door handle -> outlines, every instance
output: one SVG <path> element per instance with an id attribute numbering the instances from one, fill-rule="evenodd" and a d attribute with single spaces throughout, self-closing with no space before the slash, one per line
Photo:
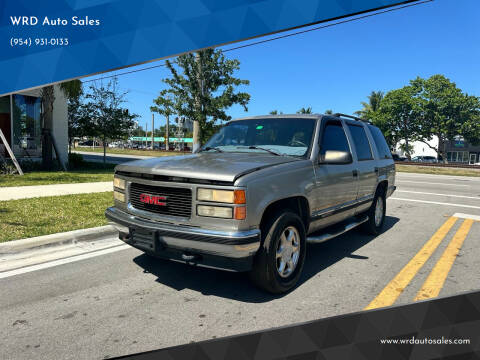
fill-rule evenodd
<path id="1" fill-rule="evenodd" d="M 352 171 L 353 177 L 358 177 L 358 171 L 357 170 L 354 170 Z"/>

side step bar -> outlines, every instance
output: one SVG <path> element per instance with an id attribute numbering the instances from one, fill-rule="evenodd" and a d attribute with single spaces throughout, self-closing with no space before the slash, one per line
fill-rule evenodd
<path id="1" fill-rule="evenodd" d="M 316 236 L 313 233 L 313 236 L 308 236 L 306 240 L 309 243 L 321 243 L 329 240 L 342 234 L 355 228 L 365 222 L 369 220 L 368 216 L 366 216 L 366 217 L 349 223 L 342 227 L 333 229 L 329 232 L 328 230 L 320 235 Z"/>

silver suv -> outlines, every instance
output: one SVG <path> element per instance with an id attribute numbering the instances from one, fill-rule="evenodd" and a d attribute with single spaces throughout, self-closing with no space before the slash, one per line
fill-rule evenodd
<path id="1" fill-rule="evenodd" d="M 119 237 L 127 243 L 153 256 L 181 261 L 191 264 L 237 271 L 249 271 L 254 282 L 263 289 L 273 293 L 281 293 L 292 289 L 300 278 L 307 250 L 306 244 L 323 242 L 358 226 L 374 235 L 380 232 L 384 222 L 387 197 L 395 190 L 395 167 L 389 147 L 379 129 L 357 118 L 340 114 L 330 115 L 301 115 L 297 114 L 243 118 L 226 123 L 196 154 L 140 160 L 116 166 L 114 182 L 114 207 L 106 209 L 106 216 L 119 231 Z"/>

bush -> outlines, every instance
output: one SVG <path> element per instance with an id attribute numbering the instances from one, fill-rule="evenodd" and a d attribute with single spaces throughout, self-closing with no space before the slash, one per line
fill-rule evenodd
<path id="1" fill-rule="evenodd" d="M 85 161 L 82 155 L 77 153 L 69 153 L 68 160 L 68 166 L 70 170 L 73 169 L 81 167 L 85 165 Z"/>

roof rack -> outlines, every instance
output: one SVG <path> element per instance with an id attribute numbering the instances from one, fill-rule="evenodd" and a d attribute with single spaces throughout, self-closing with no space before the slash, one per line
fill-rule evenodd
<path id="1" fill-rule="evenodd" d="M 348 115 L 340 113 L 335 113 L 331 116 L 337 117 L 341 117 L 348 118 L 358 121 L 361 121 L 366 123 L 370 123 L 370 121 L 368 120 L 357 117 L 350 115 Z"/>

